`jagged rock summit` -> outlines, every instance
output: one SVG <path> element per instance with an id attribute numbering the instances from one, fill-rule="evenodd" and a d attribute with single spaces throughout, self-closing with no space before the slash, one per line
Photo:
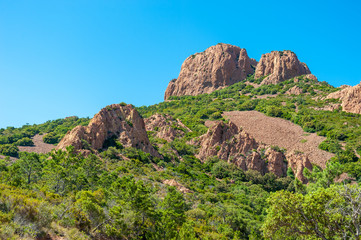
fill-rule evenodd
<path id="1" fill-rule="evenodd" d="M 192 55 L 187 58 L 182 65 L 178 79 L 171 80 L 165 92 L 165 100 L 171 96 L 196 95 L 204 93 L 210 93 L 216 90 L 229 86 L 246 78 L 249 74 L 253 74 L 255 66 L 257 62 L 253 59 L 249 58 L 246 50 L 233 45 L 220 43 L 207 49 L 203 52 Z"/>
<path id="2" fill-rule="evenodd" d="M 341 90 L 332 93 L 327 96 L 328 99 L 340 99 L 341 101 L 342 110 L 347 112 L 361 114 L 361 83 L 357 85 L 352 87 L 350 86 L 341 86 Z"/>
<path id="3" fill-rule="evenodd" d="M 68 146 L 72 145 L 77 150 L 91 149 L 98 150 L 103 149 L 111 141 L 115 139 L 119 140 L 124 147 L 135 147 L 153 155 L 159 157 L 159 153 L 154 149 L 150 143 L 145 129 L 145 125 L 143 119 L 132 105 L 118 104 L 112 104 L 100 110 L 100 112 L 96 114 L 87 126 L 78 126 L 65 135 L 56 148 L 64 150 Z"/>
<path id="4" fill-rule="evenodd" d="M 310 79 L 317 79 L 310 71 L 306 64 L 299 61 L 295 53 L 289 50 L 281 51 L 274 51 L 262 55 L 259 64 L 255 59 L 249 58 L 246 49 L 241 48 L 228 44 L 224 44 L 220 43 L 207 49 L 201 53 L 197 53 L 188 57 L 182 65 L 180 73 L 177 79 L 173 79 L 169 83 L 165 93 L 164 99 L 167 100 L 170 96 L 197 95 L 205 93 L 210 93 L 218 89 L 221 89 L 246 79 L 247 76 L 254 74 L 255 80 L 264 77 L 262 84 L 276 84 L 295 77 L 303 75 Z"/>
<path id="5" fill-rule="evenodd" d="M 311 73 L 309 69 L 306 64 L 299 61 L 295 53 L 286 49 L 285 51 L 272 51 L 271 53 L 263 54 L 256 68 L 255 73 L 255 78 L 257 79 L 262 77 L 266 77 L 262 82 L 262 84 L 275 84 L 297 76 L 309 74 Z"/>

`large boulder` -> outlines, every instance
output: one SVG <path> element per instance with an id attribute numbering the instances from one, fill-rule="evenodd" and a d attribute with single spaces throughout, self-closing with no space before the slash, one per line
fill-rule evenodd
<path id="1" fill-rule="evenodd" d="M 250 74 L 254 74 L 254 69 L 257 62 L 253 59 L 249 58 L 246 50 L 229 44 L 219 44 L 210 47 L 203 52 L 192 55 L 187 58 L 182 65 L 180 73 L 177 79 L 173 79 L 169 84 L 165 92 L 165 100 L 171 96 L 196 95 L 204 93 L 210 93 L 218 89 L 226 87 L 243 80 Z"/>
<path id="2" fill-rule="evenodd" d="M 66 134 L 56 148 L 64 150 L 68 146 L 73 145 L 76 151 L 89 148 L 95 150 L 99 150 L 105 148 L 110 141 L 117 139 L 125 147 L 132 147 L 140 149 L 154 156 L 160 156 L 152 146 L 149 141 L 145 128 L 145 125 L 143 119 L 132 105 L 113 104 L 104 108 L 98 113 L 93 118 L 87 126 L 78 126 Z"/>
<path id="3" fill-rule="evenodd" d="M 357 85 L 352 87 L 350 86 L 341 86 L 341 90 L 338 91 L 330 94 L 326 97 L 329 99 L 340 99 L 342 103 L 341 105 L 343 110 L 347 112 L 361 114 L 361 83 Z"/>
<path id="4" fill-rule="evenodd" d="M 266 77 L 262 82 L 262 84 L 276 84 L 278 83 L 294 77 L 311 73 L 309 69 L 306 64 L 299 61 L 295 53 L 291 51 L 287 50 L 285 51 L 272 51 L 271 53 L 263 54 L 256 68 L 255 73 L 255 78 L 257 79 L 262 77 Z"/>

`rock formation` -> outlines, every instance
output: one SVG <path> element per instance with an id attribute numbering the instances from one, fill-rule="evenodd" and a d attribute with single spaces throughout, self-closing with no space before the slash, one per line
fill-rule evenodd
<path id="1" fill-rule="evenodd" d="M 307 156 L 306 157 L 303 153 L 299 153 L 294 151 L 288 154 L 287 153 L 287 158 L 289 166 L 291 167 L 295 175 L 295 177 L 304 183 L 306 183 L 307 182 L 303 174 L 303 170 L 306 168 L 309 168 L 307 169 L 312 170 L 312 165 Z"/>
<path id="2" fill-rule="evenodd" d="M 265 152 L 265 157 L 266 157 L 268 161 L 267 168 L 267 172 L 271 172 L 275 174 L 275 175 L 279 177 L 286 176 L 287 172 L 287 165 L 285 157 L 283 153 L 275 150 L 271 148 L 268 148 Z"/>
<path id="3" fill-rule="evenodd" d="M 184 186 L 173 179 L 167 180 L 169 179 L 167 179 L 163 181 L 163 184 L 165 184 L 169 186 L 173 186 L 177 188 L 180 192 L 185 193 L 191 193 L 192 191 L 185 187 Z"/>
<path id="4" fill-rule="evenodd" d="M 303 93 L 303 91 L 300 87 L 296 86 L 295 86 L 291 88 L 285 92 L 285 94 L 292 95 L 299 95 Z"/>
<path id="5" fill-rule="evenodd" d="M 262 84 L 276 84 L 278 83 L 294 77 L 311 73 L 306 64 L 299 61 L 295 53 L 288 51 L 272 51 L 271 53 L 263 54 L 256 68 L 255 73 L 255 78 L 257 79 L 262 77 L 266 77 L 262 82 Z"/>
<path id="6" fill-rule="evenodd" d="M 216 156 L 220 159 L 234 164 L 244 170 L 255 170 L 260 172 L 261 174 L 272 173 L 279 177 L 285 177 L 287 174 L 287 168 L 291 167 L 294 172 L 296 177 L 305 184 L 306 180 L 303 174 L 304 168 L 312 169 L 312 165 L 307 156 L 302 153 L 293 151 L 286 155 L 282 152 L 274 148 L 257 142 L 247 133 L 239 128 L 231 122 L 228 124 L 221 122 L 219 122 L 209 128 L 208 132 L 199 138 L 198 143 L 200 146 L 199 153 L 196 155 L 200 160 L 205 161 L 212 156 Z"/>
<path id="7" fill-rule="evenodd" d="M 234 124 L 231 121 L 229 125 L 222 122 L 218 122 L 208 130 L 206 134 L 200 137 L 200 148 L 197 157 L 203 161 L 204 161 L 210 156 L 217 156 L 221 159 L 227 161 L 232 159 L 233 162 L 243 161 L 243 155 L 252 150 L 253 149 L 257 149 L 258 145 L 255 140 L 246 133 L 242 131 Z"/>
<path id="8" fill-rule="evenodd" d="M 98 113 L 93 118 L 87 126 L 78 126 L 65 135 L 56 148 L 64 150 L 69 145 L 74 146 L 75 150 L 87 149 L 88 148 L 96 150 L 103 149 L 108 142 L 113 139 L 118 139 L 124 147 L 134 147 L 142 150 L 154 156 L 160 156 L 152 146 L 149 141 L 145 128 L 144 121 L 137 111 L 132 105 L 113 104 L 104 108 Z"/>
<path id="9" fill-rule="evenodd" d="M 164 139 L 169 142 L 174 140 L 176 138 L 180 138 L 184 136 L 186 132 L 190 132 L 190 129 L 185 126 L 181 121 L 177 119 L 177 120 L 173 119 L 170 115 L 164 115 L 160 114 L 156 114 L 151 116 L 151 117 L 144 119 L 146 130 L 154 132 L 152 136 L 159 138 Z"/>
<path id="10" fill-rule="evenodd" d="M 216 90 L 229 86 L 246 78 L 248 74 L 253 74 L 256 62 L 257 61 L 248 57 L 246 50 L 229 44 L 217 44 L 217 45 L 210 47 L 203 52 L 192 55 L 186 59 L 182 65 L 180 73 L 178 78 L 171 80 L 165 92 L 165 100 L 171 96 L 194 95 L 205 93 L 210 93 Z"/>
<path id="11" fill-rule="evenodd" d="M 354 113 L 361 114 L 361 83 L 357 85 L 352 87 L 350 86 L 342 86 L 342 90 L 332 93 L 327 96 L 328 99 L 340 99 L 342 103 L 341 104 L 343 111 Z"/>
<path id="12" fill-rule="evenodd" d="M 251 136 L 239 128 L 231 122 L 227 124 L 220 122 L 212 126 L 205 135 L 201 136 L 199 140 L 200 149 L 197 157 L 203 161 L 204 161 L 211 156 L 216 156 L 220 159 L 233 163 L 244 170 L 256 170 L 263 174 L 270 172 L 274 173 L 277 177 L 282 177 L 286 175 L 287 167 L 284 154 L 269 148 L 265 151 L 264 156 L 258 151 L 265 146 L 256 142 Z"/>

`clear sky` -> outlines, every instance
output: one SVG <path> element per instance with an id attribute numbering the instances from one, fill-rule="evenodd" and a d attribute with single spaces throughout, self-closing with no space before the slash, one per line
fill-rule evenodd
<path id="1" fill-rule="evenodd" d="M 182 1 L 90 0 L 0 0 L 0 127 L 38 123 L 74 115 L 81 117 L 91 117 L 107 104 L 123 102 L 131 103 L 137 106 L 154 104 L 162 101 L 169 80 L 178 76 L 182 62 L 191 54 L 203 51 L 207 48 L 220 42 L 232 44 L 247 49 L 249 56 L 259 60 L 262 54 L 275 50 L 293 50 L 301 61 L 305 62 L 320 81 L 326 81 L 335 86 L 345 84 L 354 85 L 361 82 L 361 1 L 316 1 L 249 1 Z"/>

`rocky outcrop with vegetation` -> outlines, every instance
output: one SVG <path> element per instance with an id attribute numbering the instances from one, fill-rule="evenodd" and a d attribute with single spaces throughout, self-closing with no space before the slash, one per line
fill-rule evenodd
<path id="1" fill-rule="evenodd" d="M 278 148 L 265 145 L 256 142 L 254 138 L 231 122 L 228 124 L 221 122 L 219 122 L 208 129 L 206 134 L 201 136 L 198 143 L 200 147 L 199 152 L 196 156 L 201 160 L 205 161 L 211 157 L 216 156 L 220 159 L 234 164 L 236 165 L 245 171 L 250 170 L 255 170 L 261 173 L 261 174 L 272 173 L 279 177 L 284 177 L 287 173 L 287 168 L 290 167 L 294 172 L 296 177 L 303 182 L 305 181 L 303 174 L 303 169 L 306 167 L 312 170 L 312 165 L 306 156 L 302 154 L 297 154 L 293 152 L 286 157 L 282 151 Z"/>
<path id="2" fill-rule="evenodd" d="M 342 86 L 341 90 L 332 93 L 327 96 L 328 99 L 340 99 L 342 108 L 342 110 L 347 112 L 361 114 L 361 83 L 357 85 L 352 87 L 350 86 Z"/>
<path id="3" fill-rule="evenodd" d="M 170 115 L 164 114 L 157 114 L 153 115 L 148 118 L 144 119 L 146 130 L 147 131 L 151 133 L 154 137 L 158 138 L 163 139 L 169 142 L 174 140 L 176 138 L 180 138 L 184 136 L 186 132 L 190 132 L 190 129 L 185 126 L 180 120 L 176 120 L 172 117 Z"/>
<path id="4" fill-rule="evenodd" d="M 125 147 L 134 147 L 155 156 L 159 156 L 159 155 L 149 142 L 146 131 L 143 119 L 132 105 L 118 104 L 113 104 L 104 108 L 98 113 L 93 118 L 87 126 L 78 126 L 65 135 L 56 148 L 64 150 L 68 146 L 73 146 L 75 150 L 99 150 L 107 147 L 117 141 Z"/>

